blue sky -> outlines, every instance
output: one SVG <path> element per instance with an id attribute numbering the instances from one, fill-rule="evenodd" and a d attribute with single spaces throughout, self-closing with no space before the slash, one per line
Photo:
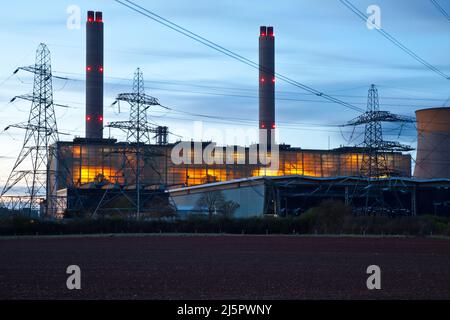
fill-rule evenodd
<path id="1" fill-rule="evenodd" d="M 257 96 L 258 76 L 256 70 L 197 43 L 110 0 L 78 1 L 53 0 L 31 1 L 19 0 L 2 4 L 0 15 L 0 35 L 2 42 L 0 73 L 0 127 L 27 120 L 30 105 L 25 102 L 8 103 L 11 97 L 32 91 L 32 78 L 23 73 L 10 77 L 17 66 L 34 64 L 35 49 L 41 41 L 48 45 L 52 54 L 52 66 L 55 74 L 70 77 L 70 81 L 54 81 L 54 102 L 70 105 L 70 109 L 56 109 L 60 131 L 80 136 L 84 136 L 84 128 L 85 12 L 90 9 L 103 11 L 105 26 L 105 121 L 123 120 L 129 117 L 125 108 L 120 114 L 110 106 L 116 94 L 129 91 L 134 70 L 138 67 L 143 68 L 148 93 L 158 98 L 164 105 L 189 112 L 244 119 L 245 122 L 204 121 L 204 128 L 226 129 L 231 126 L 245 128 L 256 126 L 258 103 Z M 252 60 L 257 62 L 259 25 L 274 25 L 276 35 L 276 68 L 279 73 L 343 100 L 364 108 L 368 88 L 372 82 L 378 86 L 382 109 L 413 116 L 416 109 L 443 105 L 450 96 L 450 82 L 427 69 L 366 25 L 337 0 L 282 0 L 278 1 L 232 0 L 223 1 L 135 0 L 140 4 L 166 18 Z M 327 124 L 343 123 L 357 116 L 357 112 L 310 95 L 293 86 L 278 81 L 276 87 L 277 98 L 276 113 L 280 141 L 304 148 L 328 148 L 346 144 L 350 129 L 343 129 L 343 133 Z M 427 0 L 400 1 L 376 0 L 352 0 L 363 13 L 370 4 L 377 4 L 381 9 L 381 23 L 383 28 L 420 56 L 450 75 L 450 22 Z M 0 135 L 0 183 L 3 184 L 21 147 L 24 131 L 12 130 Z M 194 118 L 183 114 L 155 109 L 151 113 L 152 121 L 169 126 L 171 131 L 180 133 L 189 140 Z M 71 4 L 81 7 L 81 30 L 70 30 L 66 27 L 67 9 Z M 405 128 L 399 138 L 401 142 L 416 144 L 414 128 Z M 387 139 L 398 140 L 398 126 L 386 126 Z M 440 0 L 441 5 L 450 12 L 450 3 Z M 120 139 L 122 134 L 114 132 L 114 136 Z"/>

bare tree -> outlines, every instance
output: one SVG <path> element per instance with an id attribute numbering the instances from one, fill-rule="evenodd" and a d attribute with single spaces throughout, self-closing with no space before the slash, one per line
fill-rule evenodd
<path id="1" fill-rule="evenodd" d="M 231 200 L 227 201 L 225 201 L 222 205 L 221 211 L 225 217 L 233 217 L 236 211 L 240 206 L 239 204 Z"/>
<path id="2" fill-rule="evenodd" d="M 222 192 L 220 191 L 211 191 L 213 192 L 209 192 L 203 193 L 197 201 L 196 206 L 202 209 L 206 209 L 208 211 L 208 215 L 209 219 L 212 219 L 213 213 L 220 210 L 225 202 L 225 198 Z"/>

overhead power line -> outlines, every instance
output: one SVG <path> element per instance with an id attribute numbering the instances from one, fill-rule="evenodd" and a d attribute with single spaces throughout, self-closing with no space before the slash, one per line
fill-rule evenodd
<path id="1" fill-rule="evenodd" d="M 447 80 L 450 80 L 450 76 L 445 73 L 439 69 L 422 58 L 411 50 L 401 43 L 394 37 L 390 34 L 378 26 L 374 29 L 377 31 L 383 36 L 403 51 L 422 64 L 428 68 L 432 71 L 443 77 Z M 368 16 L 353 5 L 350 1 L 346 0 L 339 0 L 341 3 L 366 23 Z"/>
<path id="2" fill-rule="evenodd" d="M 450 16 L 442 6 L 435 0 L 430 0 L 435 7 L 443 14 L 446 19 L 450 21 Z"/>
<path id="3" fill-rule="evenodd" d="M 172 22 L 141 6 L 130 0 L 113 0 L 116 2 L 140 14 L 165 26 L 183 35 L 208 47 L 243 63 L 255 69 L 259 70 L 260 68 L 259 64 L 242 56 L 195 33 L 177 24 Z M 319 91 L 283 75 L 276 72 L 275 75 L 278 79 L 323 98 L 359 112 L 364 112 L 364 109 L 353 105 Z"/>
<path id="4" fill-rule="evenodd" d="M 158 85 L 167 85 L 168 87 L 164 87 L 146 86 L 146 88 L 168 91 L 174 91 L 201 94 L 212 94 L 228 96 L 245 97 L 250 97 L 245 95 L 230 93 L 230 91 L 255 92 L 257 89 L 246 87 L 237 87 L 192 83 L 191 81 L 175 80 L 165 79 L 167 80 L 146 80 L 146 83 L 150 83 Z M 303 92 L 277 90 L 277 100 L 287 100 L 307 102 L 326 102 L 321 100 L 310 100 L 291 98 L 283 98 L 279 95 L 289 95 L 314 96 L 314 94 Z M 382 100 L 420 101 L 441 102 L 447 98 L 431 98 L 388 96 L 384 96 Z M 73 75 L 78 77 L 65 78 L 66 80 L 75 81 L 85 81 L 85 73 L 54 71 L 54 73 L 59 74 Z M 212 89 L 219 92 L 203 92 L 190 90 L 172 89 L 168 86 L 185 87 Z M 116 80 L 107 82 L 114 85 L 121 85 L 120 81 L 127 82 L 131 79 L 122 77 L 105 76 L 106 79 Z M 366 97 L 362 95 L 339 94 L 335 94 L 332 96 L 336 97 L 362 99 L 366 99 Z M 389 106 L 405 106 L 418 107 L 414 105 L 394 104 L 383 104 Z M 360 104 L 365 106 L 367 102 L 352 102 L 352 104 Z M 328 101 L 325 103 L 332 103 L 334 102 Z"/>
<path id="5" fill-rule="evenodd" d="M 197 90 L 187 89 L 181 89 L 165 87 L 155 86 L 145 86 L 148 88 L 159 91 L 165 91 L 181 93 L 185 93 L 189 95 L 199 95 L 220 96 L 236 98 L 249 99 L 253 99 L 257 100 L 259 96 L 255 95 L 236 93 L 231 93 L 219 91 L 218 92 L 212 91 Z M 283 97 L 279 95 L 274 100 L 281 101 L 298 102 L 313 103 L 335 103 L 331 101 L 317 100 L 312 99 Z M 402 107 L 419 108 L 432 107 L 432 105 L 417 104 L 418 102 L 414 104 L 383 103 L 382 105 L 388 107 Z M 431 99 L 421 98 L 415 99 L 411 98 L 387 97 L 387 99 L 401 100 L 412 101 L 416 100 L 419 101 L 437 101 L 441 102 L 443 99 Z M 353 102 L 354 105 L 365 105 L 365 102 Z M 110 82 L 110 84 L 115 85 L 122 85 L 118 82 Z M 351 96 L 347 95 L 348 98 L 359 98 L 359 96 Z M 155 83 L 160 83 L 157 81 L 152 81 Z M 210 88 L 215 90 L 215 87 L 210 87 Z M 206 88 L 209 86 L 200 86 Z M 186 85 L 187 88 L 191 85 Z M 176 84 L 176 86 L 183 87 Z M 80 102 L 79 104 L 85 105 Z M 80 79 L 79 81 L 85 81 Z M 146 82 L 152 82 L 151 80 Z M 197 87 L 194 84 L 193 87 Z M 69 106 L 63 106 L 67 108 Z M 309 96 L 311 95 L 305 94 Z"/>

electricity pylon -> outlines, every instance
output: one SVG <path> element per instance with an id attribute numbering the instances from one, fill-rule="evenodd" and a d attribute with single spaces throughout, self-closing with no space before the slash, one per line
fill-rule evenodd
<path id="1" fill-rule="evenodd" d="M 141 210 L 140 198 L 140 194 L 143 183 L 143 178 L 141 174 L 145 159 L 142 159 L 149 156 L 148 147 L 142 150 L 142 146 L 151 143 L 150 133 L 155 134 L 154 138 L 162 144 L 167 144 L 167 127 L 159 127 L 149 125 L 147 117 L 147 110 L 152 106 L 161 106 L 158 99 L 145 94 L 143 74 L 138 67 L 134 74 L 133 89 L 133 93 L 122 93 L 117 96 L 116 100 L 113 104 L 119 104 L 120 109 L 120 102 L 127 102 L 130 106 L 130 116 L 128 121 L 118 121 L 109 123 L 106 127 L 121 129 L 127 133 L 127 142 L 132 146 L 131 150 L 124 150 L 125 162 L 124 167 L 131 167 L 131 163 L 125 153 L 131 153 L 135 155 L 135 167 L 131 168 L 135 175 L 136 191 L 136 215 L 139 219 Z M 146 165 L 152 165 L 146 162 Z"/>
<path id="2" fill-rule="evenodd" d="M 45 214 L 49 214 L 48 210 L 49 196 L 53 194 L 54 183 L 50 181 L 51 159 L 50 151 L 49 147 L 59 140 L 53 101 L 51 61 L 50 52 L 46 45 L 41 43 L 36 52 L 36 57 L 35 64 L 31 66 L 18 68 L 15 72 L 16 73 L 20 70 L 26 71 L 34 74 L 34 78 L 33 93 L 14 97 L 11 102 L 17 99 L 21 99 L 31 101 L 31 107 L 28 121 L 8 126 L 4 129 L 15 128 L 25 129 L 25 135 L 23 144 L 18 157 L 4 187 L 1 194 L 2 196 L 7 193 L 20 182 L 25 182 L 26 188 L 26 193 L 29 197 L 29 207 L 30 211 L 39 209 L 40 205 L 39 201 L 44 197 L 46 198 Z"/>
<path id="3" fill-rule="evenodd" d="M 365 125 L 364 139 L 363 144 L 364 152 L 360 170 L 362 176 L 373 178 L 387 177 L 395 173 L 387 164 L 386 152 L 401 151 L 410 151 L 414 149 L 409 146 L 396 142 L 383 140 L 382 126 L 382 122 L 397 122 L 410 123 L 415 122 L 413 118 L 393 114 L 387 111 L 380 111 L 378 91 L 373 83 L 368 91 L 367 106 L 367 110 L 363 114 L 349 122 L 347 125 L 357 126 L 358 125 Z"/>
<path id="4" fill-rule="evenodd" d="M 383 198 L 383 191 L 381 179 L 395 175 L 396 171 L 388 166 L 387 159 L 387 153 L 397 151 L 403 152 L 414 150 L 410 146 L 401 144 L 394 141 L 386 141 L 383 139 L 382 126 L 382 122 L 394 122 L 413 123 L 414 119 L 409 117 L 397 115 L 387 111 L 380 111 L 378 91 L 373 83 L 368 91 L 367 106 L 367 111 L 347 124 L 352 126 L 365 125 L 364 139 L 363 144 L 363 156 L 360 171 L 361 176 L 366 177 L 368 185 L 364 190 L 365 194 L 365 206 L 364 210 L 365 214 L 386 213 L 390 213 Z"/>
<path id="5" fill-rule="evenodd" d="M 378 92 L 374 85 L 372 85 L 368 92 L 367 105 L 367 110 L 366 112 L 367 120 L 365 124 L 364 147 L 366 151 L 363 156 L 361 168 L 362 174 L 369 177 L 380 177 L 389 175 L 389 170 L 387 164 L 386 154 L 380 151 L 382 150 L 383 142 L 382 128 L 381 121 L 376 117 L 379 111 L 379 103 Z"/>
<path id="6" fill-rule="evenodd" d="M 122 93 L 118 95 L 113 105 L 119 104 L 119 111 L 120 109 L 120 102 L 127 102 L 130 106 L 130 116 L 128 121 L 118 121 L 109 123 L 108 127 L 120 129 L 127 133 L 127 142 L 132 143 L 137 143 L 150 144 L 151 142 L 150 133 L 156 134 L 153 138 L 162 144 L 167 144 L 167 127 L 152 126 L 148 124 L 147 111 L 151 106 L 159 106 L 164 108 L 157 99 L 146 94 L 145 93 L 143 74 L 139 67 L 134 73 L 133 88 L 133 93 Z"/>

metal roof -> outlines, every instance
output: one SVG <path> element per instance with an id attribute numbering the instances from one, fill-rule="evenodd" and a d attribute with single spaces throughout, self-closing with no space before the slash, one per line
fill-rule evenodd
<path id="1" fill-rule="evenodd" d="M 351 180 L 356 181 L 368 181 L 368 179 L 363 177 L 349 176 L 321 177 L 319 177 L 296 175 L 287 175 L 283 176 L 262 176 L 243 178 L 219 182 L 209 183 L 186 187 L 177 188 L 168 190 L 168 192 L 173 192 L 193 190 L 223 186 L 233 184 L 238 184 L 248 182 L 260 182 L 265 180 L 269 180 L 274 181 L 296 179 L 294 180 L 313 181 L 347 181 Z M 445 178 L 439 179 L 421 179 L 401 177 L 392 177 L 390 178 L 380 179 L 379 182 L 401 182 L 417 184 L 434 183 L 441 183 L 446 185 L 450 183 L 450 179 Z"/>

